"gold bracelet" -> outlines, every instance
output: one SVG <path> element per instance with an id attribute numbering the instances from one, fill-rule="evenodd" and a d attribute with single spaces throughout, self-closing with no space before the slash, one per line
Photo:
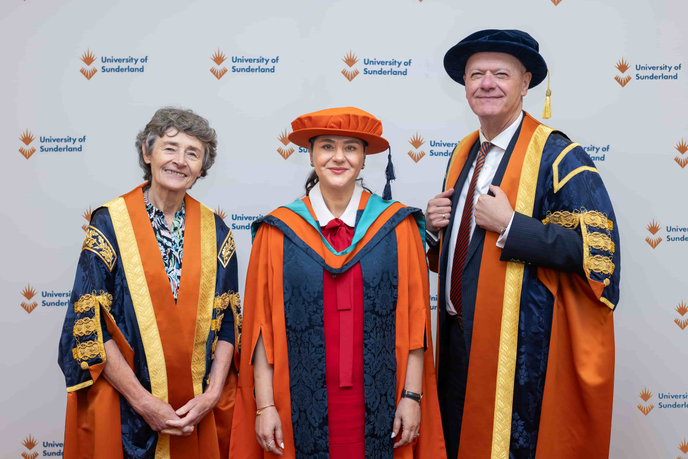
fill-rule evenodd
<path id="1" fill-rule="evenodd" d="M 256 410 L 256 416 L 260 416 L 263 410 L 264 410 L 270 407 L 275 407 L 274 403 L 269 405 L 267 405 L 260 408 Z"/>

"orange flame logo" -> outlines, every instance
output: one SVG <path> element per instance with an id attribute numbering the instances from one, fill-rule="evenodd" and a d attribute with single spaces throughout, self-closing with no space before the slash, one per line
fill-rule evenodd
<path id="1" fill-rule="evenodd" d="M 623 87 L 625 87 L 631 79 L 631 77 L 630 75 L 624 76 L 626 77 L 621 77 L 617 75 L 613 78 Z"/>
<path id="2" fill-rule="evenodd" d="M 227 60 L 227 58 L 224 52 L 220 51 L 218 47 L 218 50 L 211 56 L 211 60 L 218 66 L 222 65 L 223 62 Z"/>
<path id="3" fill-rule="evenodd" d="M 682 301 L 676 306 L 675 310 L 682 316 L 684 316 L 687 312 L 688 314 L 688 305 L 686 305 L 684 301 Z"/>
<path id="4" fill-rule="evenodd" d="M 35 140 L 35 138 L 31 132 L 27 129 L 26 130 L 19 138 L 23 143 L 27 146 Z"/>
<path id="5" fill-rule="evenodd" d="M 210 71 L 219 81 L 228 71 L 227 68 L 223 67 L 222 69 L 211 68 Z"/>
<path id="6" fill-rule="evenodd" d="M 688 325 L 688 318 L 681 319 L 675 318 L 674 321 L 682 330 L 685 330 Z"/>
<path id="7" fill-rule="evenodd" d="M 647 227 L 646 228 L 650 233 L 654 235 L 659 231 L 661 227 L 659 223 L 655 222 L 653 218 L 653 221 L 649 223 Z"/>
<path id="8" fill-rule="evenodd" d="M 409 156 L 413 159 L 415 163 L 417 163 L 426 155 L 424 151 L 416 152 L 415 152 L 412 150 L 411 149 L 408 153 Z"/>
<path id="9" fill-rule="evenodd" d="M 688 151 L 688 144 L 682 139 L 675 147 L 678 152 L 679 150 L 679 153 L 684 154 Z"/>
<path id="10" fill-rule="evenodd" d="M 227 215 L 218 205 L 218 207 L 215 211 L 215 214 L 219 216 L 224 221 Z"/>
<path id="11" fill-rule="evenodd" d="M 661 243 L 663 239 L 660 237 L 654 238 L 650 238 L 649 236 L 647 237 L 646 237 L 645 241 L 654 249 Z"/>
<path id="12" fill-rule="evenodd" d="M 85 77 L 89 80 L 97 73 L 97 69 L 95 67 L 93 68 L 88 69 L 84 68 L 81 68 L 80 71 L 83 75 Z"/>
<path id="13" fill-rule="evenodd" d="M 688 157 L 682 157 L 676 156 L 674 159 L 675 161 L 682 169 L 686 167 L 687 164 L 688 166 Z"/>
<path id="14" fill-rule="evenodd" d="M 21 456 L 25 459 L 35 459 L 37 458 L 39 454 L 38 452 L 29 453 L 25 452 L 22 452 Z"/>
<path id="15" fill-rule="evenodd" d="M 286 147 L 290 142 L 288 138 L 288 132 L 285 128 L 285 130 L 283 133 L 282 132 L 278 138 L 279 141 Z"/>
<path id="16" fill-rule="evenodd" d="M 554 5 L 556 6 L 560 3 L 561 3 L 562 0 L 551 0 Z"/>
<path id="17" fill-rule="evenodd" d="M 622 57 L 622 59 L 618 62 L 617 63 L 615 67 L 623 74 L 624 73 L 630 68 L 630 66 L 626 60 Z"/>
<path id="18" fill-rule="evenodd" d="M 27 159 L 28 159 L 37 151 L 35 148 L 31 147 L 32 148 L 28 148 L 21 147 L 18 151 Z"/>
<path id="19" fill-rule="evenodd" d="M 22 442 L 23 446 L 30 450 L 31 450 L 38 444 L 35 438 L 30 435 Z"/>
<path id="20" fill-rule="evenodd" d="M 31 303 L 23 302 L 22 301 L 21 306 L 28 314 L 32 313 L 34 309 L 38 306 L 38 305 L 35 301 Z"/>
<path id="21" fill-rule="evenodd" d="M 351 82 L 359 73 L 360 72 L 356 69 L 355 69 L 352 71 L 347 69 L 343 69 L 342 72 L 342 73 L 347 79 L 347 80 Z"/>
<path id="22" fill-rule="evenodd" d="M 416 133 L 409 141 L 409 142 L 415 149 L 419 149 L 425 142 L 423 138 L 419 136 L 419 135 L 416 131 Z"/>
<path id="23" fill-rule="evenodd" d="M 641 399 L 645 402 L 647 402 L 653 395 L 646 387 L 638 394 Z"/>
<path id="24" fill-rule="evenodd" d="M 359 60 L 356 56 L 356 55 L 351 52 L 353 51 L 349 51 L 349 53 L 344 56 L 343 61 L 347 66 L 351 67 L 356 64 Z"/>
<path id="25" fill-rule="evenodd" d="M 29 284 L 24 288 L 21 293 L 26 299 L 30 301 L 33 297 L 37 295 L 37 294 L 36 290 Z"/>
<path id="26" fill-rule="evenodd" d="M 293 147 L 288 148 L 282 147 L 278 147 L 277 151 L 285 160 L 289 158 L 294 152 L 295 151 Z"/>
<path id="27" fill-rule="evenodd" d="M 680 443 L 678 447 L 679 450 L 684 454 L 688 454 L 688 443 L 685 438 L 684 438 L 683 442 Z"/>
<path id="28" fill-rule="evenodd" d="M 646 416 L 653 410 L 654 406 L 655 405 L 651 405 L 647 407 L 646 407 L 640 404 L 636 407 Z"/>
<path id="29" fill-rule="evenodd" d="M 96 60 L 96 56 L 91 52 L 87 48 L 87 52 L 86 52 L 81 56 L 81 60 L 87 65 L 85 66 L 91 66 L 92 63 Z"/>

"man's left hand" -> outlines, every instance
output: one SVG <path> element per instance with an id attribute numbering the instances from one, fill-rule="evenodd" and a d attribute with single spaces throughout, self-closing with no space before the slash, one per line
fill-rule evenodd
<path id="1" fill-rule="evenodd" d="M 221 394 L 216 394 L 213 392 L 206 392 L 194 398 L 175 412 L 182 419 L 166 421 L 168 426 L 179 429 L 186 433 L 185 428 L 192 427 L 191 432 L 193 431 L 193 426 L 195 426 L 214 408 L 221 398 Z"/>
<path id="2" fill-rule="evenodd" d="M 498 186 L 490 185 L 490 190 L 495 196 L 490 196 L 486 194 L 479 196 L 475 208 L 475 221 L 478 226 L 492 232 L 500 233 L 508 227 L 514 212 L 506 195 Z"/>

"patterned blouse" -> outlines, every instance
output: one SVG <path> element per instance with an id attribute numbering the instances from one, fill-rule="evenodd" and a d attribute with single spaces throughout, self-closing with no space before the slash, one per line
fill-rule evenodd
<path id="1" fill-rule="evenodd" d="M 157 241 L 173 294 L 176 303 L 180 282 L 183 252 L 183 248 L 185 224 L 185 206 L 183 201 L 182 206 L 175 214 L 171 230 L 169 229 L 163 212 L 151 204 L 147 198 L 147 193 L 144 193 L 144 199 L 149 218 L 151 222 Z"/>

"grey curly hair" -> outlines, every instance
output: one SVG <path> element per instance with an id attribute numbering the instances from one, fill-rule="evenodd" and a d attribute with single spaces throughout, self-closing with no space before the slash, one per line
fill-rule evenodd
<path id="1" fill-rule="evenodd" d="M 138 134 L 135 143 L 139 158 L 139 163 L 144 172 L 144 180 L 150 181 L 152 177 L 150 165 L 144 161 L 143 145 L 145 144 L 146 150 L 149 155 L 157 138 L 161 138 L 171 129 L 181 132 L 199 139 L 205 147 L 201 172 L 201 177 L 205 177 L 215 161 L 217 145 L 217 134 L 206 119 L 196 114 L 192 110 L 170 107 L 165 107 L 156 111 L 149 123 Z"/>

